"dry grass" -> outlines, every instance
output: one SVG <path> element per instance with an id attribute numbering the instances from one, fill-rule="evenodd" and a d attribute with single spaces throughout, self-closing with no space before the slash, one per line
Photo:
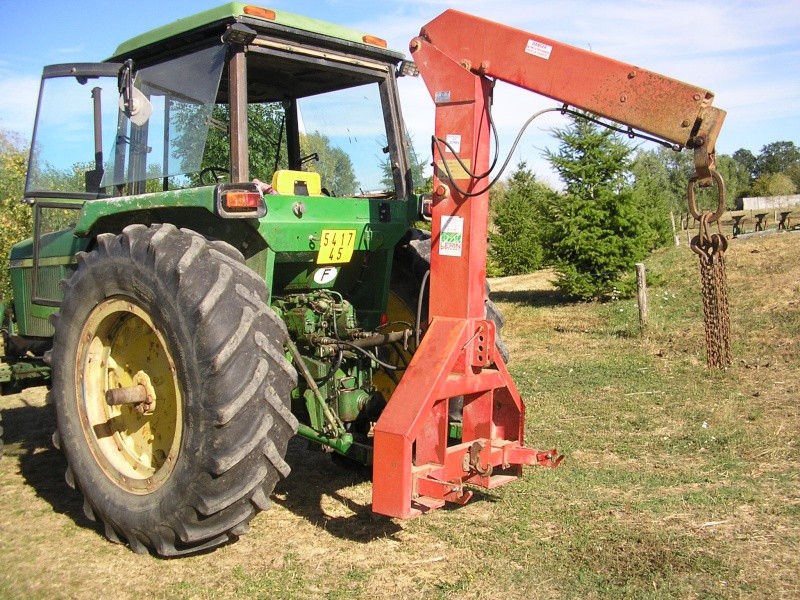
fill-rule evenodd
<path id="1" fill-rule="evenodd" d="M 310 452 L 300 440 L 293 443 L 289 458 L 295 473 L 275 491 L 275 507 L 254 520 L 252 530 L 237 543 L 207 554 L 178 560 L 159 560 L 107 542 L 83 516 L 80 497 L 63 483 L 64 459 L 48 441 L 55 423 L 41 388 L 1 398 L 7 453 L 0 463 L 0 598 L 136 597 L 161 598 L 608 598 L 800 597 L 800 404 L 800 234 L 756 236 L 732 242 L 728 257 L 735 364 L 725 373 L 705 370 L 696 259 L 683 247 L 652 256 L 647 268 L 664 282 L 651 290 L 651 329 L 641 338 L 633 301 L 604 304 L 569 304 L 552 289 L 548 273 L 493 281 L 495 295 L 506 315 L 504 334 L 512 351 L 511 371 L 528 405 L 528 442 L 567 451 L 567 461 L 556 471 L 528 469 L 524 480 L 492 492 L 478 493 L 469 505 L 404 523 L 371 515 L 370 486 L 363 476 L 333 467 L 326 455 Z"/>

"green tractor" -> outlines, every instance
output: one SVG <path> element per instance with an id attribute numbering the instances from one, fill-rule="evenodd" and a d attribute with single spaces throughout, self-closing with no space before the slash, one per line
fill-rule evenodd
<path id="1" fill-rule="evenodd" d="M 288 13 L 231 2 L 123 42 L 107 62 L 55 65 L 44 68 L 25 195 L 34 212 L 34 238 L 15 245 L 10 258 L 15 302 L 5 310 L 5 355 L 0 374 L 6 389 L 47 382 L 58 419 L 54 442 L 68 458 L 67 482 L 83 494 L 86 515 L 100 523 L 109 539 L 128 544 L 133 550 L 167 556 L 201 551 L 236 539 L 259 510 L 267 509 L 275 483 L 290 472 L 284 458 L 290 438 L 297 434 L 344 460 L 371 465 L 373 428 L 424 332 L 427 316 L 424 280 L 430 255 L 430 236 L 414 227 L 426 202 L 414 193 L 409 147 L 399 106 L 397 79 L 415 66 L 373 36 Z M 451 403 L 452 437 L 458 438 L 458 402 Z M 487 317 L 501 324 L 495 308 L 487 301 Z"/>

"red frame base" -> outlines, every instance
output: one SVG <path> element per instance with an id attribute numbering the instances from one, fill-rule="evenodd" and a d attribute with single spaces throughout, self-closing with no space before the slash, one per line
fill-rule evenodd
<path id="1" fill-rule="evenodd" d="M 511 482 L 521 474 L 521 465 L 558 466 L 562 459 L 555 450 L 545 451 L 523 447 L 524 405 L 502 360 L 476 366 L 476 362 L 486 363 L 486 339 L 494 340 L 494 326 L 490 321 L 435 318 L 411 364 L 375 427 L 373 467 L 373 511 L 390 517 L 409 518 L 442 506 L 447 502 L 465 504 L 473 494 L 464 487 L 470 485 L 489 489 Z M 461 443 L 448 446 L 449 419 L 448 410 L 449 398 L 463 396 L 464 402 Z M 441 369 L 430 368 L 429 365 L 443 365 Z"/>

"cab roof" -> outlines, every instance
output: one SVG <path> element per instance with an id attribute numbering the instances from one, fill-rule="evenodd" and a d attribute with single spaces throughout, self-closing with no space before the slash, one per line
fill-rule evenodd
<path id="1" fill-rule="evenodd" d="M 220 36 L 230 24 L 238 22 L 246 24 L 260 33 L 276 33 L 280 38 L 292 33 L 313 38 L 317 44 L 372 57 L 384 61 L 398 63 L 405 57 L 402 53 L 386 49 L 383 40 L 357 30 L 285 11 L 265 8 L 251 4 L 232 2 L 178 20 L 136 36 L 120 44 L 108 61 L 118 61 L 126 59 L 145 60 L 191 45 L 218 41 Z"/>

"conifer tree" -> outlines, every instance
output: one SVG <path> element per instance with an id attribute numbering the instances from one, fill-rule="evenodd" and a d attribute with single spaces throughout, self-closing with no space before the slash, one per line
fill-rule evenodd
<path id="1" fill-rule="evenodd" d="M 568 295 L 586 299 L 600 298 L 620 291 L 627 292 L 631 286 L 625 279 L 647 252 L 648 238 L 652 237 L 646 220 L 636 205 L 634 193 L 628 180 L 631 149 L 612 132 L 577 116 L 572 116 L 569 125 L 554 132 L 560 143 L 557 153 L 547 152 L 547 157 L 564 182 L 566 194 L 556 214 L 551 244 L 558 276 L 557 286 Z"/>
<path id="2" fill-rule="evenodd" d="M 537 181 L 535 175 L 524 161 L 519 163 L 506 184 L 504 192 L 492 200 L 492 230 L 489 234 L 489 267 L 491 275 L 515 275 L 529 273 L 541 267 L 545 256 L 543 244 L 547 236 L 547 210 L 548 200 L 554 193 L 546 185 Z"/>

